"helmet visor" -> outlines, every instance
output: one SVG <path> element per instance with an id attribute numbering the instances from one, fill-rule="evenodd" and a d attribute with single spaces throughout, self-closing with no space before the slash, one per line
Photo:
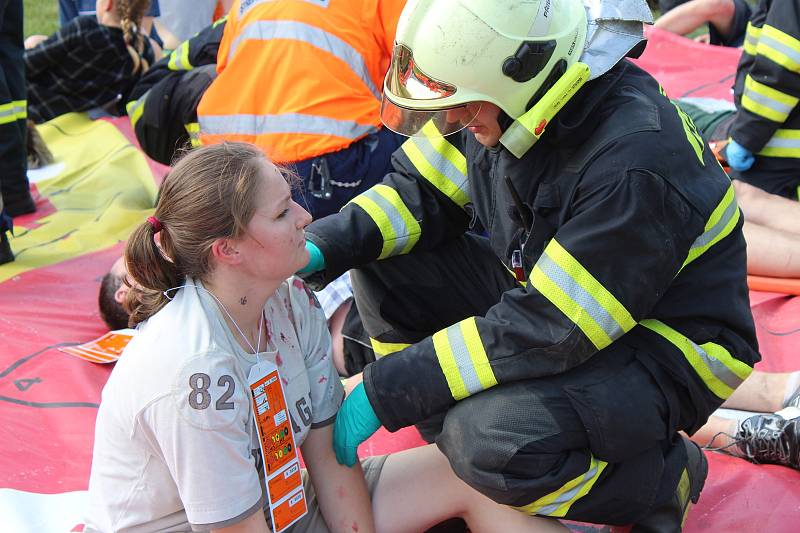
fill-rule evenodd
<path id="1" fill-rule="evenodd" d="M 417 100 L 435 100 L 450 97 L 456 93 L 456 86 L 437 80 L 423 72 L 415 63 L 411 49 L 401 44 L 396 44 L 393 53 L 390 66 L 385 79 L 385 89 L 398 98 Z"/>
<path id="2" fill-rule="evenodd" d="M 394 103 L 384 95 L 381 107 L 381 120 L 386 127 L 395 132 L 409 137 L 418 136 L 436 137 L 450 135 L 470 125 L 480 111 L 482 103 L 476 102 L 438 110 L 426 109 L 415 110 L 403 107 Z"/>

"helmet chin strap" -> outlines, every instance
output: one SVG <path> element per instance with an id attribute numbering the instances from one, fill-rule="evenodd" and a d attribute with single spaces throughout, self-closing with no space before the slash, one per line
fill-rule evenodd
<path id="1" fill-rule="evenodd" d="M 570 100 L 585 83 L 604 74 L 633 50 L 641 54 L 641 44 L 644 40 L 642 24 L 654 22 L 646 0 L 584 0 L 587 17 L 587 39 L 580 60 L 572 65 L 539 100 L 534 106 L 511 123 L 500 138 L 500 143 L 519 159 L 539 140 L 547 125 L 561 108 Z"/>

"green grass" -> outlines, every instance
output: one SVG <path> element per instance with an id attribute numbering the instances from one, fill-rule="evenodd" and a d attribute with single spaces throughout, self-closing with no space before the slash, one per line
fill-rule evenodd
<path id="1" fill-rule="evenodd" d="M 30 35 L 37 34 L 49 35 L 55 32 L 59 28 L 58 5 L 58 0 L 24 0 L 24 34 L 26 37 Z"/>

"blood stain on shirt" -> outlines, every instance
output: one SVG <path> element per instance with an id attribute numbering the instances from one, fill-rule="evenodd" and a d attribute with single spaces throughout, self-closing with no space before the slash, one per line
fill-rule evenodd
<path id="1" fill-rule="evenodd" d="M 283 364 L 282 358 L 280 354 L 280 352 L 279 351 L 276 355 L 275 361 L 277 366 L 282 366 Z"/>
<path id="2" fill-rule="evenodd" d="M 323 383 L 327 381 L 327 379 L 324 375 L 320 377 L 318 381 L 319 384 Z"/>

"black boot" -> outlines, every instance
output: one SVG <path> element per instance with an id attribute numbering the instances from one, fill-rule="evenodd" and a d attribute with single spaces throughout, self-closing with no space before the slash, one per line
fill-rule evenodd
<path id="1" fill-rule="evenodd" d="M 688 462 L 681 474 L 678 485 L 674 494 L 667 502 L 659 506 L 654 507 L 646 517 L 632 526 L 630 533 L 680 533 L 691 503 L 697 503 L 706 479 L 708 470 L 708 464 L 704 454 L 700 448 L 686 437 L 682 437 L 688 456 Z"/>
<path id="2" fill-rule="evenodd" d="M 27 188 L 24 192 L 12 195 L 4 193 L 4 202 L 5 212 L 12 217 L 16 217 L 22 215 L 32 213 L 36 211 L 36 205 L 29 191 Z"/>
<path id="3" fill-rule="evenodd" d="M 10 262 L 14 261 L 14 255 L 11 249 L 9 241 L 7 236 L 7 232 L 3 231 L 0 235 L 0 265 Z"/>

